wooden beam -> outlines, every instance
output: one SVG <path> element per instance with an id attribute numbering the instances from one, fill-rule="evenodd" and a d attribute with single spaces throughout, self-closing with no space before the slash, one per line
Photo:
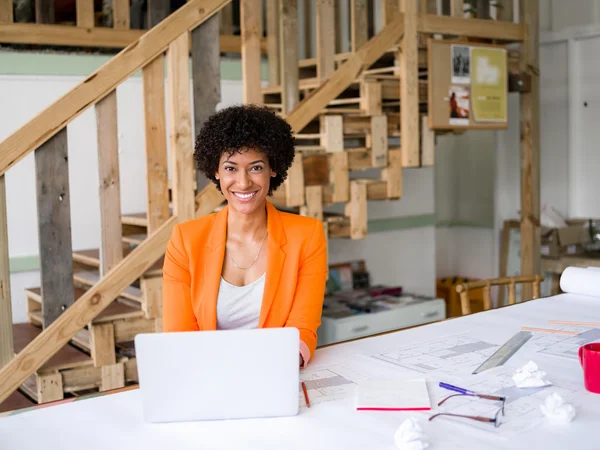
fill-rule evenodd
<path id="1" fill-rule="evenodd" d="M 401 142 L 404 167 L 417 167 L 419 163 L 419 117 L 418 113 L 419 109 L 418 51 L 418 35 L 417 31 L 418 7 L 417 0 L 407 0 L 403 1 L 404 35 L 402 41 L 402 51 L 400 55 L 400 90 Z"/>
<path id="2" fill-rule="evenodd" d="M 158 318 L 162 316 L 162 277 L 157 277 L 153 278 L 141 278 L 142 304 L 142 310 L 144 313 L 144 317 L 148 319 Z"/>
<path id="3" fill-rule="evenodd" d="M 64 399 L 62 376 L 59 372 L 52 373 L 36 374 L 37 401 L 41 404 Z"/>
<path id="4" fill-rule="evenodd" d="M 279 0 L 280 16 L 280 42 L 285 43 L 285 47 L 282 45 L 280 52 L 281 67 L 280 71 L 282 88 L 282 111 L 284 115 L 294 109 L 299 99 L 298 83 L 299 79 L 298 60 L 298 36 L 297 13 L 297 0 Z"/>
<path id="5" fill-rule="evenodd" d="M 144 38 L 110 60 L 95 72 L 0 143 L 0 175 L 65 127 L 70 122 L 113 90 L 118 85 L 161 53 L 166 50 L 167 44 L 177 38 L 185 30 L 194 28 L 220 9 L 228 0 L 193 0 L 180 8 L 167 19 L 146 33 Z M 72 30 L 87 31 L 78 27 L 71 27 Z M 10 25 L 0 25 L 0 35 L 2 35 L 2 28 Z M 116 33 L 118 30 L 108 30 Z M 36 27 L 42 25 L 30 25 Z"/>
<path id="6" fill-rule="evenodd" d="M 272 86 L 279 85 L 280 81 L 280 54 L 279 5 L 279 0 L 266 0 L 267 29 L 268 55 L 269 79 L 269 84 Z"/>
<path id="7" fill-rule="evenodd" d="M 147 202 L 147 215 L 148 219 L 147 232 L 150 235 L 164 223 L 170 217 L 168 187 L 168 164 L 166 132 L 164 66 L 164 56 L 161 54 L 142 69 L 144 111 L 145 145 L 147 178 L 146 182 Z"/>
<path id="8" fill-rule="evenodd" d="M 496 7 L 497 15 L 497 20 L 501 21 L 512 22 L 514 21 L 514 9 L 512 0 L 508 1 L 501 1 L 500 7 Z"/>
<path id="9" fill-rule="evenodd" d="M 476 0 L 476 16 L 478 19 L 482 19 L 489 20 L 490 18 L 490 0 Z"/>
<path id="10" fill-rule="evenodd" d="M 335 61 L 334 61 L 336 37 L 335 36 L 335 16 L 334 3 L 330 0 L 316 0 L 316 41 L 317 63 L 317 78 L 323 82 L 335 69 Z"/>
<path id="11" fill-rule="evenodd" d="M 101 240 L 100 255 L 100 272 L 101 276 L 107 273 L 123 259 L 120 190 L 117 104 L 116 90 L 114 90 L 96 105 L 96 110 L 98 145 L 98 155 L 100 207 Z"/>
<path id="12" fill-rule="evenodd" d="M 124 363 L 117 363 L 115 364 L 102 366 L 101 371 L 101 381 L 100 390 L 101 392 L 116 389 L 121 388 L 125 386 L 125 370 Z"/>
<path id="13" fill-rule="evenodd" d="M 220 31 L 221 34 L 232 35 L 234 34 L 233 17 L 233 5 L 234 4 L 230 3 L 224 7 L 219 13 Z"/>
<path id="14" fill-rule="evenodd" d="M 354 82 L 361 72 L 370 66 L 386 52 L 394 44 L 400 40 L 404 28 L 403 16 L 398 16 L 396 20 L 387 25 L 381 32 L 366 43 L 356 52 L 321 85 L 299 104 L 286 118 L 288 122 L 295 131 L 301 131 L 309 122 L 313 120 L 328 103 L 335 98 Z"/>
<path id="15" fill-rule="evenodd" d="M 300 210 L 302 215 L 306 216 L 311 217 L 320 221 L 324 220 L 323 219 L 323 186 L 307 186 L 306 189 L 306 206 L 302 206 Z"/>
<path id="16" fill-rule="evenodd" d="M 76 0 L 76 23 L 78 27 L 91 28 L 95 26 L 94 5 L 93 0 Z"/>
<path id="17" fill-rule="evenodd" d="M 261 83 L 261 57 L 260 44 L 262 29 L 262 11 L 261 0 L 240 0 L 240 7 L 241 27 L 242 45 L 241 49 L 242 67 L 243 101 L 246 104 L 262 104 Z"/>
<path id="18" fill-rule="evenodd" d="M 157 231 L 133 250 L 122 262 L 91 288 L 70 307 L 49 327 L 42 332 L 30 343 L 8 364 L 0 370 L 0 377 L 3 381 L 0 385 L 0 403 L 4 400 L 22 384 L 31 374 L 37 370 L 74 336 L 80 331 L 83 325 L 91 321 L 111 303 L 125 289 L 145 272 L 163 255 L 175 224 L 180 220 L 176 217 L 172 217 Z"/>
<path id="19" fill-rule="evenodd" d="M 521 24 L 517 24 L 478 19 L 469 19 L 431 15 L 427 15 L 419 17 L 418 24 L 418 31 L 423 33 L 432 34 L 440 34 L 490 39 L 495 39 L 500 41 L 515 42 L 524 41 L 525 26 Z"/>
<path id="20" fill-rule="evenodd" d="M 521 275 L 526 276 L 540 273 L 540 176 L 540 120 L 539 113 L 540 93 L 539 70 L 540 65 L 539 54 L 539 6 L 537 2 L 520 2 L 520 14 L 526 30 L 525 39 L 521 46 L 520 59 L 521 72 L 529 75 L 531 79 L 531 88 L 529 92 L 520 94 L 520 139 L 521 161 L 521 223 L 520 227 L 521 235 Z M 523 285 L 521 291 L 522 300 L 528 300 L 532 298 L 531 286 Z"/>
<path id="21" fill-rule="evenodd" d="M 66 127 L 42 146 L 35 151 L 36 180 L 37 185 L 38 228 L 40 261 L 43 326 L 47 327 L 59 317 L 65 310 L 74 304 L 74 295 L 69 184 L 67 138 L 67 132 Z"/>
<path id="22" fill-rule="evenodd" d="M 147 11 L 148 29 L 152 28 L 165 19 L 169 16 L 170 12 L 170 0 L 147 0 Z"/>
<path id="23" fill-rule="evenodd" d="M 365 183 L 358 181 L 352 181 L 350 184 L 350 199 L 345 208 L 345 215 L 350 217 L 350 235 L 351 239 L 362 239 L 366 237 L 367 231 L 367 186 Z"/>
<path id="24" fill-rule="evenodd" d="M 304 58 L 306 59 L 312 57 L 312 44 L 313 40 L 312 25 L 312 15 L 314 14 L 312 6 L 312 0 L 304 0 L 303 6 L 304 8 L 304 49 L 305 47 Z"/>
<path id="25" fill-rule="evenodd" d="M 399 0 L 382 0 L 381 4 L 382 22 L 384 26 L 392 22 L 399 12 L 399 4 L 400 6 Z"/>
<path id="26" fill-rule="evenodd" d="M 169 122 L 169 127 L 172 175 L 172 192 L 173 214 L 183 221 L 195 218 L 195 204 L 193 146 L 193 141 L 191 131 L 191 123 L 189 57 L 189 37 L 187 32 L 180 36 L 170 44 L 167 54 L 167 75 Z"/>
<path id="27" fill-rule="evenodd" d="M 463 18 L 464 16 L 464 0 L 450 0 L 450 15 L 453 17 L 459 18 Z"/>
<path id="28" fill-rule="evenodd" d="M 388 162 L 388 148 L 387 119 L 386 115 L 371 116 L 371 133 L 368 135 L 370 143 L 372 160 L 371 161 L 372 167 L 382 168 L 387 166 Z"/>
<path id="29" fill-rule="evenodd" d="M 116 363 L 115 344 L 115 331 L 113 323 L 104 323 L 100 324 L 94 324 L 90 325 L 90 333 L 91 355 L 94 361 L 94 366 L 99 367 Z"/>
<path id="30" fill-rule="evenodd" d="M 435 159 L 435 131 L 429 128 L 428 123 L 428 117 L 424 115 L 421 119 L 421 166 L 424 167 L 433 166 Z"/>
<path id="31" fill-rule="evenodd" d="M 13 23 L 13 4 L 12 0 L 0 0 L 0 23 Z"/>
<path id="32" fill-rule="evenodd" d="M 35 20 L 37 24 L 51 24 L 55 22 L 55 9 L 53 0 L 35 0 Z"/>
<path id="33" fill-rule="evenodd" d="M 130 17 L 129 0 L 112 0 L 113 4 L 113 17 L 114 29 L 130 29 Z"/>
<path id="34" fill-rule="evenodd" d="M 10 277 L 9 246 L 7 224 L 6 190 L 5 177 L 1 175 L 0 180 L 0 368 L 9 363 L 12 359 L 14 355 L 12 317 L 12 305 L 11 300 Z"/>
<path id="35" fill-rule="evenodd" d="M 388 166 L 384 169 L 382 169 L 382 178 L 387 184 L 387 199 L 398 199 L 402 196 L 403 188 L 403 180 L 402 173 L 403 169 L 402 164 L 402 154 L 401 150 L 389 150 L 389 159 Z"/>
<path id="36" fill-rule="evenodd" d="M 192 31 L 192 77 L 194 112 L 194 135 L 198 135 L 202 127 L 209 117 L 215 113 L 217 105 L 221 100 L 221 86 L 219 40 L 219 18 L 215 15 Z M 201 171 L 196 171 L 196 190 L 199 191 L 210 182 Z"/>
<path id="37" fill-rule="evenodd" d="M 351 18 L 351 51 L 354 52 L 364 44 L 368 39 L 368 21 L 367 0 L 351 0 L 351 8 L 350 12 Z"/>
<path id="38" fill-rule="evenodd" d="M 368 116 L 378 115 L 382 115 L 382 86 L 381 82 L 365 80 L 360 83 L 360 105 L 361 113 Z"/>

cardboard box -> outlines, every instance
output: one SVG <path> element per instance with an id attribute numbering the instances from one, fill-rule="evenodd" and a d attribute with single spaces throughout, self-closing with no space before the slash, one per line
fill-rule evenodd
<path id="1" fill-rule="evenodd" d="M 541 246 L 540 250 L 543 257 L 552 258 L 560 258 L 561 256 L 581 254 L 585 252 L 585 245 L 591 243 L 591 237 L 587 226 L 588 222 L 586 219 L 567 220 L 568 226 L 557 228 L 542 227 Z"/>

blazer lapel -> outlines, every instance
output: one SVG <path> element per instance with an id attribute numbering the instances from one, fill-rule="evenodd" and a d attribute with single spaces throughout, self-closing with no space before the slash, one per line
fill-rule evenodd
<path id="1" fill-rule="evenodd" d="M 225 252 L 226 234 L 226 230 L 228 214 L 228 206 L 225 206 L 222 210 L 218 212 L 207 241 L 206 252 L 204 256 L 204 274 L 205 280 L 202 291 L 200 294 L 203 298 L 202 305 L 202 330 L 216 330 L 217 300 Z"/>
<path id="2" fill-rule="evenodd" d="M 265 285 L 258 327 L 261 329 L 264 325 L 269 312 L 275 298 L 281 275 L 285 259 L 285 253 L 282 248 L 287 241 L 279 213 L 267 200 L 267 226 L 269 235 L 267 243 L 267 264 Z"/>

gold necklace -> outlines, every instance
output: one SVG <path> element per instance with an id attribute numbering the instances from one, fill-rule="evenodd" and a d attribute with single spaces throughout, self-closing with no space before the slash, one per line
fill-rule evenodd
<path id="1" fill-rule="evenodd" d="M 261 252 L 263 246 L 268 234 L 268 232 L 267 232 L 264 237 L 258 252 L 251 265 L 247 267 L 240 267 L 234 260 L 229 250 L 228 245 L 227 248 L 229 257 L 233 263 L 236 267 L 242 270 L 246 270 L 252 267 L 256 262 Z"/>

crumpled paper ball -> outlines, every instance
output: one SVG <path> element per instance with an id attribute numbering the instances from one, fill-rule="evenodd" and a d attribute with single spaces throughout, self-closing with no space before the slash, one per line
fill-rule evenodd
<path id="1" fill-rule="evenodd" d="M 552 383 L 546 379 L 546 372 L 538 370 L 538 367 L 532 360 L 524 366 L 516 371 L 512 378 L 516 386 L 521 388 L 530 387 L 541 387 L 551 385 Z"/>
<path id="2" fill-rule="evenodd" d="M 558 393 L 551 393 L 546 398 L 543 404 L 540 405 L 540 409 L 550 422 L 556 424 L 564 424 L 572 421 L 576 414 L 575 408 L 571 404 L 565 403 L 563 398 Z"/>
<path id="3" fill-rule="evenodd" d="M 408 418 L 400 425 L 394 436 L 394 440 L 397 447 L 402 450 L 422 450 L 428 447 L 429 443 L 424 433 L 417 420 L 413 418 Z"/>

